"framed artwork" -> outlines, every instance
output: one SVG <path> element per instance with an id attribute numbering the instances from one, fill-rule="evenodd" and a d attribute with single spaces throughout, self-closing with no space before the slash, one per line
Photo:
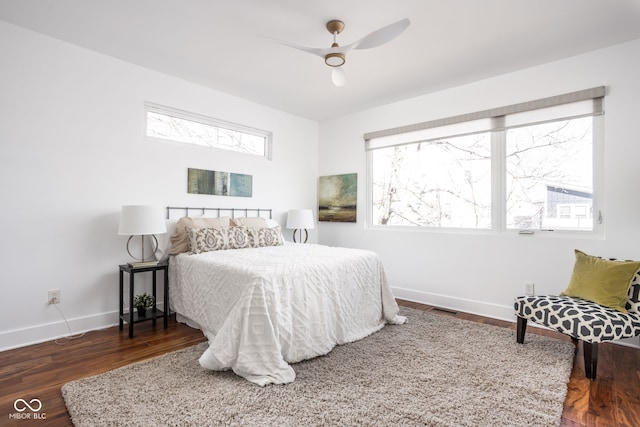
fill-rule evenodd
<path id="1" fill-rule="evenodd" d="M 188 168 L 187 191 L 192 194 L 201 194 L 227 196 L 252 197 L 252 177 L 251 175 L 205 170 L 192 168 Z"/>
<path id="2" fill-rule="evenodd" d="M 247 197 L 252 197 L 252 175 L 244 174 L 230 173 L 230 185 L 229 194 L 230 196 Z"/>
<path id="3" fill-rule="evenodd" d="M 357 173 L 339 175 L 323 176 L 319 178 L 318 198 L 319 196 L 319 208 L 318 221 L 341 222 L 356 222 L 357 215 Z"/>

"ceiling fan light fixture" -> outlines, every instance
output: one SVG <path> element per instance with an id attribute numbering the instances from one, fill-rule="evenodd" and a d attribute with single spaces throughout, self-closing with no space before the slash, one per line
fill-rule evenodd
<path id="1" fill-rule="evenodd" d="M 340 47 L 337 41 L 337 35 L 343 31 L 345 26 L 344 22 L 335 19 L 327 22 L 326 27 L 329 32 L 333 37 L 333 42 L 330 48 L 319 48 L 306 46 L 291 42 L 275 39 L 267 38 L 277 43 L 297 49 L 324 58 L 325 64 L 332 68 L 332 81 L 334 85 L 339 87 L 346 84 L 346 78 L 344 70 L 342 67 L 346 61 L 346 54 L 353 49 L 371 49 L 389 42 L 405 31 L 410 24 L 409 18 L 406 18 L 399 21 L 376 30 L 372 32 L 360 39 L 348 45 Z"/>
<path id="2" fill-rule="evenodd" d="M 346 76 L 343 68 L 339 67 L 336 67 L 332 69 L 332 80 L 333 84 L 337 87 L 341 87 L 345 85 L 346 83 Z"/>
<path id="3" fill-rule="evenodd" d="M 345 63 L 346 59 L 344 54 L 336 52 L 332 53 L 330 53 L 325 56 L 325 64 L 331 67 L 339 67 L 343 65 Z"/>

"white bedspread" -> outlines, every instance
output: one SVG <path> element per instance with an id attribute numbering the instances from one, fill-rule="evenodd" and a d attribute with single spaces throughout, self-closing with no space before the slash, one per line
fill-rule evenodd
<path id="1" fill-rule="evenodd" d="M 381 257 L 370 251 L 305 244 L 287 244 L 283 246 L 235 250 L 216 251 L 193 255 L 181 254 L 171 258 L 170 265 L 170 293 L 172 309 L 196 323 L 209 338 L 209 347 L 199 360 L 204 368 L 215 370 L 231 369 L 237 374 L 259 385 L 287 383 L 295 380 L 295 372 L 288 364 L 326 354 L 336 345 L 359 340 L 381 329 L 385 323 L 402 323 L 407 319 L 397 315 L 398 307 L 388 285 Z"/>

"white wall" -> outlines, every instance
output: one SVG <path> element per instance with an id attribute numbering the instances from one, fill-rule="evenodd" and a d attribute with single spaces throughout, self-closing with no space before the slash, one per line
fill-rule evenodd
<path id="1" fill-rule="evenodd" d="M 320 223 L 309 239 L 325 244 L 369 248 L 382 255 L 392 286 L 399 297 L 513 321 L 512 297 L 522 293 L 524 281 L 534 281 L 538 293 L 557 293 L 565 287 L 571 271 L 574 247 L 597 255 L 640 259 L 637 240 L 640 236 L 640 199 L 633 195 L 640 173 L 634 159 L 640 158 L 640 78 L 640 40 L 580 56 L 346 116 L 319 124 L 74 46 L 0 21 L 0 223 L 4 225 L 1 251 L 0 350 L 67 334 L 59 313 L 46 303 L 47 289 L 62 289 L 61 309 L 70 320 L 73 332 L 108 326 L 117 323 L 118 287 L 118 264 L 129 261 L 124 248 L 127 238 L 116 235 L 120 206 L 126 204 L 268 207 L 275 209 L 275 218 L 284 223 L 286 209 L 316 206 L 317 176 L 358 172 L 358 224 Z M 500 106 L 600 85 L 609 87 L 605 103 L 605 238 L 598 240 L 512 236 L 373 231 L 364 229 L 366 163 L 362 135 L 366 132 Z M 273 161 L 267 161 L 174 143 L 155 143 L 144 139 L 144 101 L 150 101 L 274 132 Z M 186 194 L 186 169 L 190 167 L 253 174 L 254 196 L 249 199 Z"/>
<path id="2" fill-rule="evenodd" d="M 359 247 L 374 250 L 383 257 L 390 281 L 397 296 L 421 302 L 513 321 L 513 297 L 524 292 L 524 282 L 534 281 L 537 294 L 558 293 L 566 287 L 573 265 L 573 249 L 578 248 L 595 255 L 628 259 L 640 259 L 640 198 L 635 195 L 640 178 L 640 77 L 640 40 L 628 43 L 463 86 L 426 95 L 320 123 L 320 175 L 358 172 L 358 224 L 319 223 L 320 244 Z M 366 193 L 366 164 L 362 135 L 367 132 L 457 115 L 565 93 L 606 84 L 604 199 L 605 239 L 562 238 L 538 235 L 530 236 L 478 235 L 429 232 L 396 232 L 365 229 Z M 627 343 L 639 346 L 637 338 Z"/>
<path id="3" fill-rule="evenodd" d="M 46 304 L 48 289 L 62 289 L 62 302 L 59 307 L 71 322 L 73 332 L 117 324 L 118 294 L 118 265 L 130 260 L 125 250 L 126 238 L 117 235 L 120 206 L 127 204 L 139 204 L 274 208 L 274 218 L 283 223 L 287 209 L 316 206 L 318 123 L 259 105 L 56 40 L 0 21 L 0 222 L 2 226 L 0 320 L 0 350 L 65 335 L 67 331 L 57 310 Z M 273 161 L 176 143 L 158 143 L 144 139 L 144 101 L 149 101 L 273 132 Z M 187 167 L 251 174 L 253 178 L 253 198 L 190 195 L 186 193 Z M 317 240 L 313 229 L 309 239 Z"/>

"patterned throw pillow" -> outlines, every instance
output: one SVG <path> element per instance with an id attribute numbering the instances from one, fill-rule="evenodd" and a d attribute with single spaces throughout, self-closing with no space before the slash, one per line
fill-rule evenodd
<path id="1" fill-rule="evenodd" d="M 210 228 L 197 228 L 187 227 L 186 229 L 189 240 L 191 252 L 198 254 L 199 253 L 217 250 L 227 249 L 226 236 L 226 229 Z"/>
<path id="2" fill-rule="evenodd" d="M 283 245 L 282 236 L 281 230 L 279 226 L 269 228 L 261 228 L 257 230 L 257 242 L 259 247 L 274 246 L 278 246 Z"/>
<path id="3" fill-rule="evenodd" d="M 168 252 L 168 255 L 176 255 L 190 250 L 190 240 L 186 230 L 187 227 L 196 228 L 228 228 L 230 225 L 230 218 L 228 217 L 209 218 L 203 217 L 184 217 L 179 219 L 175 225 L 174 230 L 170 237 L 171 245 Z"/>
<path id="4" fill-rule="evenodd" d="M 252 247 L 252 244 L 247 227 L 239 226 L 235 227 L 233 226 L 226 229 L 227 235 L 228 249 L 239 249 L 248 248 Z"/>

